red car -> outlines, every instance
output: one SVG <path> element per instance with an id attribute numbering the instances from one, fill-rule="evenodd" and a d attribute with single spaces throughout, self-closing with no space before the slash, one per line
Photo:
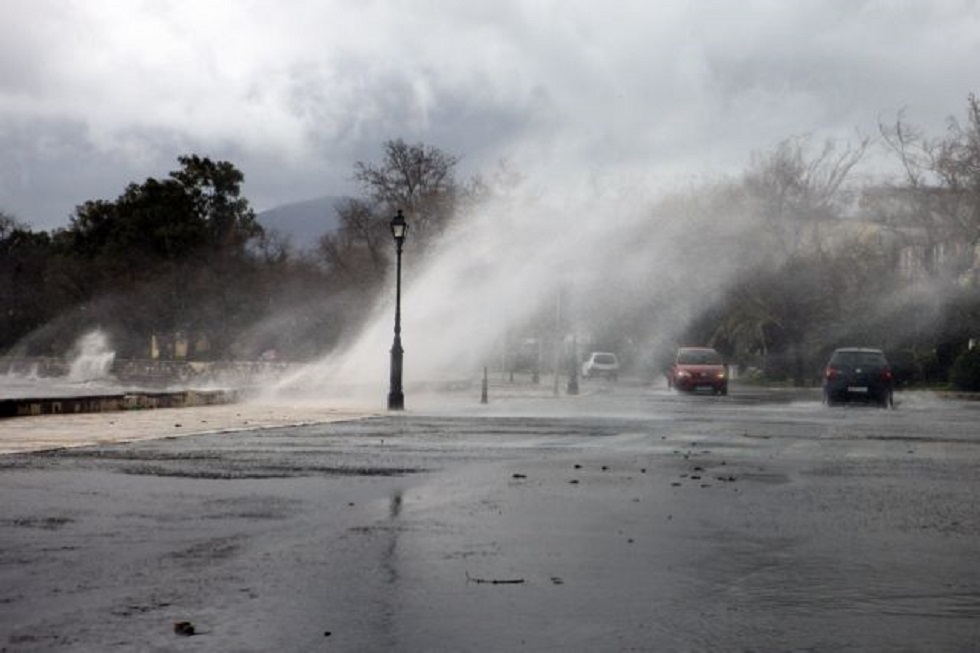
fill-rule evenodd
<path id="1" fill-rule="evenodd" d="M 668 387 L 687 392 L 693 392 L 699 390 L 710 390 L 715 394 L 728 395 L 728 375 L 723 360 L 715 349 L 702 347 L 683 347 L 678 350 L 674 361 L 667 371 Z"/>

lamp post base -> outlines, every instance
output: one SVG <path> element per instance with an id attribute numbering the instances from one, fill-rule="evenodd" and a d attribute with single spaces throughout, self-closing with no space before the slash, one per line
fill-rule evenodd
<path id="1" fill-rule="evenodd" d="M 397 333 L 391 350 L 391 370 L 388 400 L 388 410 L 404 410 L 404 396 L 402 382 L 403 352 L 400 337 Z"/>
<path id="2" fill-rule="evenodd" d="M 404 394 L 399 392 L 400 393 L 389 393 L 388 398 L 388 410 L 404 410 Z"/>

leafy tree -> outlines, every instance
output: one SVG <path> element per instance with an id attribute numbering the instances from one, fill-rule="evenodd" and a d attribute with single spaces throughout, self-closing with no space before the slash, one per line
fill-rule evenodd
<path id="1" fill-rule="evenodd" d="M 235 326 L 240 328 L 262 305 L 252 291 L 256 269 L 249 246 L 263 235 L 248 202 L 240 195 L 243 176 L 232 164 L 191 155 L 178 158 L 182 167 L 165 179 L 148 178 L 143 184 L 130 184 L 116 201 L 92 200 L 78 207 L 66 234 L 70 253 L 86 261 L 89 272 L 83 278 L 83 293 L 88 301 L 114 295 L 113 318 L 127 332 L 138 334 L 137 341 L 148 341 L 150 333 L 183 331 L 189 334 L 206 334 L 218 356 L 225 353 L 234 337 Z"/>
<path id="2" fill-rule="evenodd" d="M 980 391 L 980 348 L 973 348 L 965 351 L 957 357 L 950 370 L 950 381 L 955 388 L 963 391 L 976 392 Z"/>
<path id="3" fill-rule="evenodd" d="M 218 251 L 240 252 L 249 241 L 260 236 L 262 231 L 247 200 L 241 196 L 241 186 L 245 176 L 229 162 L 216 162 L 194 155 L 186 155 L 178 158 L 183 167 L 170 173 L 172 178 L 179 183 L 191 201 L 193 213 L 206 225 L 209 243 Z"/>
<path id="4" fill-rule="evenodd" d="M 23 336 L 40 326 L 50 314 L 44 300 L 44 291 L 47 261 L 51 253 L 51 242 L 47 234 L 37 234 L 32 232 L 23 224 L 10 215 L 0 212 L 0 335 L 0 352 L 9 349 Z"/>
<path id="5" fill-rule="evenodd" d="M 200 255 L 205 249 L 212 253 L 241 254 L 249 241 L 262 235 L 254 213 L 240 193 L 243 176 L 232 164 L 193 156 L 179 157 L 184 168 L 170 173 L 170 178 L 162 180 L 151 178 L 139 185 L 131 183 L 115 202 L 100 200 L 87 202 L 76 209 L 69 231 L 74 240 L 73 247 L 79 254 L 130 263 L 132 258 L 142 259 L 147 264 L 176 261 Z"/>

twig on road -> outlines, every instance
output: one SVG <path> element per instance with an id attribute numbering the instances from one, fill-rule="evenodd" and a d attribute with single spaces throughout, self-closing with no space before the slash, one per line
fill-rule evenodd
<path id="1" fill-rule="evenodd" d="M 525 579 L 521 578 L 513 579 L 489 579 L 470 576 L 468 572 L 466 572 L 466 576 L 467 582 L 471 582 L 479 584 L 491 584 L 495 585 L 502 584 L 521 584 L 525 583 Z"/>

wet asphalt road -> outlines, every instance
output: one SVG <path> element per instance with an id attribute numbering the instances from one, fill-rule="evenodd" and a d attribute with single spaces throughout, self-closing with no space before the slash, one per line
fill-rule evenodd
<path id="1" fill-rule="evenodd" d="M 730 397 L 683 396 L 638 385 L 593 383 L 572 398 L 493 387 L 488 406 L 468 396 L 409 398 L 407 413 L 332 424 L 186 437 L 0 457 L 0 651 L 980 651 L 980 403 L 943 400 L 924 394 L 898 394 L 896 410 L 821 406 L 815 393 L 734 390 Z M 174 632 L 178 622 L 193 624 L 193 637 Z"/>

